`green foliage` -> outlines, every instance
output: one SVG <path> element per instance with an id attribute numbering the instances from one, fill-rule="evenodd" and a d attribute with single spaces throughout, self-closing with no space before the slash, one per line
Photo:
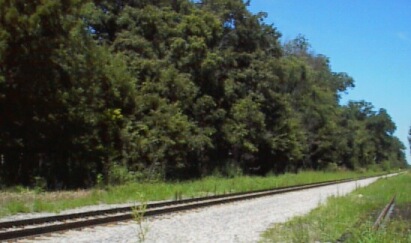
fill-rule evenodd
<path id="1" fill-rule="evenodd" d="M 1 55 L 3 64 L 0 72 L 6 81 L 0 88 L 3 97 L 0 101 L 4 118 L 1 125 L 0 140 L 3 141 L 0 152 L 4 157 L 3 169 L 7 183 L 15 183 L 14 178 L 18 177 L 21 183 L 30 184 L 29 178 L 38 175 L 45 178 L 51 187 L 74 186 L 88 185 L 92 182 L 93 174 L 105 166 L 110 156 L 115 156 L 114 150 L 119 150 L 118 133 L 122 125 L 122 118 L 131 111 L 130 96 L 134 90 L 133 80 L 127 73 L 119 55 L 110 54 L 106 48 L 95 44 L 88 34 L 82 21 L 83 5 L 77 1 L 67 1 L 63 3 L 52 1 L 33 1 L 27 4 L 16 0 L 15 2 L 1 2 L 0 10 L 5 13 L 1 19 L 1 29 L 16 37 L 6 39 L 7 47 Z"/>
<path id="2" fill-rule="evenodd" d="M 96 187 L 100 189 L 103 189 L 104 187 L 104 179 L 103 175 L 99 173 L 98 175 L 97 173 L 96 180 Z"/>
<path id="3" fill-rule="evenodd" d="M 47 182 L 45 178 L 37 176 L 38 177 L 34 177 L 34 190 L 38 193 L 43 192 L 46 188 L 47 190 Z"/>
<path id="4" fill-rule="evenodd" d="M 340 171 L 340 169 L 336 163 L 329 163 L 325 169 L 325 171 L 332 172 L 336 172 Z"/>
<path id="5" fill-rule="evenodd" d="M 243 176 L 243 172 L 241 167 L 236 163 L 233 161 L 228 161 L 228 163 L 227 161 L 222 169 L 221 167 L 221 172 L 215 171 L 212 176 L 217 176 L 215 177 L 222 176 L 228 178 L 237 178 Z"/>
<path id="6" fill-rule="evenodd" d="M 385 110 L 374 111 L 374 107 L 366 102 L 351 102 L 346 107 L 339 104 L 340 95 L 355 86 L 353 79 L 346 74 L 333 72 L 327 57 L 313 53 L 307 39 L 301 35 L 282 46 L 279 40 L 281 35 L 275 27 L 264 23 L 265 13 L 254 14 L 247 10 L 247 2 L 239 0 L 218 0 L 195 2 L 187 0 L 165 1 L 109 1 L 105 0 L 83 1 L 36 1 L 0 1 L 0 142 L 0 177 L 3 183 L 30 185 L 35 175 L 44 178 L 49 188 L 79 187 L 94 185 L 99 174 L 109 183 L 120 184 L 132 180 L 179 180 L 204 176 L 232 164 L 240 173 L 264 175 L 270 171 L 277 173 L 305 168 L 326 169 L 329 164 L 355 169 L 375 165 L 390 168 L 404 167 L 406 163 L 401 142 L 393 136 L 395 125 Z"/>
<path id="7" fill-rule="evenodd" d="M 128 170 L 127 167 L 113 163 L 110 167 L 108 175 L 108 184 L 111 185 L 119 185 L 127 183 L 132 181 L 135 179 L 133 173 Z"/>
<path id="8" fill-rule="evenodd" d="M 410 127 L 408 139 L 410 148 L 411 151 L 411 127 Z"/>

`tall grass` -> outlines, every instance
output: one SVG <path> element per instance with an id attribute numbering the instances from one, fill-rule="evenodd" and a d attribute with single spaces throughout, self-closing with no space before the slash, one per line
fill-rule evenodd
<path id="1" fill-rule="evenodd" d="M 358 189 L 354 192 L 344 197 L 333 197 L 328 200 L 326 204 L 317 208 L 305 216 L 294 218 L 288 222 L 281 224 L 276 224 L 262 235 L 262 242 L 335 242 L 338 240 L 345 242 L 411 242 L 411 223 L 409 220 L 395 219 L 387 224 L 386 227 L 378 231 L 372 230 L 372 225 L 379 213 L 395 194 L 397 195 L 396 203 L 398 207 L 411 204 L 411 193 L 408 188 L 411 184 L 411 173 L 407 173 L 401 175 L 385 179 L 381 179 L 367 187 Z"/>
<path id="2" fill-rule="evenodd" d="M 67 209 L 96 204 L 133 203 L 143 196 L 147 201 L 170 200 L 181 198 L 187 198 L 219 194 L 257 190 L 281 187 L 332 180 L 350 178 L 355 178 L 378 174 L 375 172 L 362 173 L 345 171 L 346 172 L 321 172 L 307 171 L 296 174 L 288 173 L 278 176 L 258 177 L 244 176 L 232 178 L 224 178 L 216 176 L 207 177 L 200 180 L 179 182 L 130 183 L 118 186 L 109 186 L 105 188 L 97 188 L 86 190 L 54 192 L 46 192 L 24 189 L 17 192 L 4 191 L 0 192 L 0 217 L 20 213 L 49 211 L 50 212 L 58 212 Z"/>

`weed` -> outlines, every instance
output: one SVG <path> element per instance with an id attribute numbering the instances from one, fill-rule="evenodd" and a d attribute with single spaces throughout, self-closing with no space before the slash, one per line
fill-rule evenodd
<path id="1" fill-rule="evenodd" d="M 301 242 L 309 242 L 309 233 L 308 228 L 306 224 L 303 220 L 299 219 L 297 219 L 294 228 L 291 232 L 292 232 L 292 242 L 300 243 Z"/>
<path id="2" fill-rule="evenodd" d="M 183 199 L 182 192 L 180 191 L 175 191 L 174 198 L 175 201 L 179 201 Z"/>
<path id="3" fill-rule="evenodd" d="M 144 222 L 145 218 L 144 218 L 147 208 L 147 201 L 140 193 L 140 203 L 132 208 L 132 215 L 134 220 L 137 224 L 138 228 L 137 236 L 139 242 L 144 242 L 146 238 L 146 236 L 149 230 L 148 226 L 144 224 Z"/>
<path id="4" fill-rule="evenodd" d="M 34 190 L 37 194 L 38 193 L 44 192 L 47 187 L 47 182 L 45 178 L 39 176 L 35 176 L 37 177 L 34 177 Z"/>

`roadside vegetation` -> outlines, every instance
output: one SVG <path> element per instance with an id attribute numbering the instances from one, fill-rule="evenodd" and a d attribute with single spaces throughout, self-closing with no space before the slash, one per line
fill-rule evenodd
<path id="1" fill-rule="evenodd" d="M 164 200 L 178 200 L 182 198 L 187 198 L 203 196 L 272 188 L 339 179 L 354 178 L 380 174 L 382 172 L 353 172 L 349 171 L 329 172 L 322 172 L 308 171 L 297 173 L 288 173 L 277 176 L 273 175 L 265 177 L 238 176 L 231 178 L 225 178 L 221 176 L 213 176 L 193 181 L 167 183 L 163 182 L 128 182 L 123 185 L 113 186 L 107 186 L 86 190 L 54 192 L 46 192 L 38 188 L 30 189 L 20 186 L 7 189 L 0 192 L 0 217 L 19 213 L 40 212 L 58 212 L 62 210 L 78 207 L 98 204 L 133 203 L 142 199 L 149 201 Z"/>
<path id="2" fill-rule="evenodd" d="M 325 204 L 315 209 L 306 216 L 296 217 L 285 223 L 279 224 L 275 224 L 262 235 L 262 242 L 337 242 L 338 239 L 341 242 L 411 242 L 411 194 L 409 188 L 411 184 L 411 173 L 409 172 L 397 176 L 379 180 L 368 187 L 358 189 L 354 192 L 344 197 L 331 197 Z M 372 226 L 381 211 L 394 195 L 396 195 L 396 205 L 390 220 L 377 231 L 373 230 Z"/>

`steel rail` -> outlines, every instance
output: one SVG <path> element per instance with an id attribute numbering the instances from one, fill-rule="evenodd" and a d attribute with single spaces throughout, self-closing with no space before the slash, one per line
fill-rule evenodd
<path id="1" fill-rule="evenodd" d="M 384 221 L 386 221 L 389 217 L 389 216 L 393 209 L 395 204 L 396 195 L 394 195 L 390 201 L 384 208 L 379 215 L 372 228 L 375 230 L 378 230 Z"/>
<path id="2" fill-rule="evenodd" d="M 8 240 L 67 230 L 92 226 L 122 221 L 132 219 L 132 213 L 133 207 L 127 206 L 108 209 L 91 211 L 78 213 L 66 214 L 36 218 L 12 221 L 0 222 L 0 240 Z M 187 199 L 175 201 L 165 201 L 147 204 L 147 207 L 144 213 L 145 217 L 186 210 L 226 203 L 289 192 L 331 185 L 358 180 L 383 176 L 384 175 L 365 177 L 350 179 L 345 179 L 299 185 L 288 187 L 283 187 L 272 189 L 259 190 L 250 192 L 244 192 Z M 30 226 L 29 228 L 16 229 L 16 227 L 25 227 Z M 66 221 L 74 221 L 72 222 L 64 222 Z"/>

